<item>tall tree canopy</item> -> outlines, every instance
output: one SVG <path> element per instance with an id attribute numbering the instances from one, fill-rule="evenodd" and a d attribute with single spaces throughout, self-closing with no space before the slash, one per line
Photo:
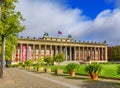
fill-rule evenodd
<path id="1" fill-rule="evenodd" d="M 3 44 L 4 41 L 5 43 L 4 37 L 6 40 L 6 45 L 5 50 L 6 48 L 5 52 L 6 51 L 5 57 L 6 55 L 6 59 L 9 59 L 11 57 L 14 45 L 17 41 L 16 35 L 17 36 L 19 32 L 22 32 L 25 28 L 25 27 L 21 25 L 21 21 L 25 21 L 24 20 L 20 12 L 15 11 L 15 6 L 16 8 L 15 3 L 19 2 L 17 1 L 19 0 L 3 0 L 1 6 L 1 13 L 0 28 L 0 34 L 1 38 L 0 36 L 1 40 L 0 38 L 1 43 L 0 44 Z M 5 45 L 1 45 L 3 46 Z"/>
<path id="2" fill-rule="evenodd" d="M 120 46 L 112 46 L 114 47 L 109 47 L 108 50 L 108 59 L 111 60 L 116 61 L 120 61 Z"/>
<path id="3" fill-rule="evenodd" d="M 20 12 L 15 11 L 15 6 L 16 8 L 15 3 L 16 2 L 19 0 L 3 0 L 1 10 L 1 14 L 0 29 L 0 34 L 1 36 L 5 36 L 6 37 L 10 35 L 15 36 L 20 32 L 23 30 L 24 30 L 24 26 L 21 26 L 20 21 L 23 20 L 24 20 Z"/>

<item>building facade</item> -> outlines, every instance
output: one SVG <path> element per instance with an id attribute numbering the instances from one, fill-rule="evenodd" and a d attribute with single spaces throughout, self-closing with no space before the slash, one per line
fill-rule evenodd
<path id="1" fill-rule="evenodd" d="M 88 60 L 89 59 L 94 62 L 106 62 L 108 61 L 107 56 L 107 45 L 104 41 L 103 43 L 98 42 L 100 43 L 93 42 L 95 43 L 91 42 L 79 42 L 81 41 L 77 42 L 75 41 L 73 42 L 72 38 L 56 38 L 47 36 L 43 36 L 45 37 L 37 39 L 33 38 L 34 39 L 26 38 L 20 38 L 18 39 L 18 43 L 16 47 L 16 49 L 13 54 L 12 61 L 13 62 L 18 62 L 27 60 L 32 59 L 32 60 L 36 60 L 40 58 L 45 58 L 43 57 L 49 56 L 53 58 L 54 58 L 55 55 L 59 53 L 64 53 L 65 59 L 65 61 L 74 61 L 83 62 Z"/>

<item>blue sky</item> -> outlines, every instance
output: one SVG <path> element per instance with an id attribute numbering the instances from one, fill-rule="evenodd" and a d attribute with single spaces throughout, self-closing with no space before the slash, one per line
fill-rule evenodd
<path id="1" fill-rule="evenodd" d="M 85 15 L 91 18 L 92 19 L 93 19 L 102 11 L 106 9 L 114 9 L 115 7 L 115 2 L 112 1 L 110 2 L 111 1 L 107 2 L 107 0 L 66 0 L 68 1 L 64 4 L 68 4 L 71 8 L 78 8 L 82 10 L 84 15 Z"/>
<path id="2" fill-rule="evenodd" d="M 120 36 L 120 24 L 119 26 L 120 20 L 120 11 L 119 7 L 120 5 L 120 1 L 118 0 L 19 0 L 16 10 L 21 12 L 26 20 L 27 21 L 21 23 L 26 26 L 26 30 L 19 34 L 19 36 L 23 36 L 26 37 L 28 36 L 32 38 L 33 37 L 42 37 L 44 33 L 44 32 L 48 32 L 50 36 L 54 37 L 58 37 L 58 35 L 57 33 L 59 29 L 62 33 L 61 37 L 67 37 L 68 34 L 71 34 L 74 40 L 81 41 L 92 41 L 103 42 L 105 39 L 108 43 L 108 45 L 120 45 L 120 40 L 119 42 Z"/>

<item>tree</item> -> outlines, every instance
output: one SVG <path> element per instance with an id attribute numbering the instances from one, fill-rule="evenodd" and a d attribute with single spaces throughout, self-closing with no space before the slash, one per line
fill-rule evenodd
<path id="1" fill-rule="evenodd" d="M 112 54 L 112 47 L 108 47 L 108 59 L 109 61 L 113 61 Z"/>
<path id="2" fill-rule="evenodd" d="M 55 56 L 54 61 L 57 62 L 60 66 L 60 63 L 64 61 L 65 59 L 64 54 L 63 53 L 59 53 Z"/>
<path id="3" fill-rule="evenodd" d="M 13 38 L 11 37 L 16 37 L 20 31 L 21 33 L 25 28 L 26 27 L 22 26 L 20 22 L 23 21 L 24 21 L 24 20 L 20 12 L 15 12 L 15 3 L 19 2 L 17 1 L 19 0 L 3 0 L 2 2 L 1 9 L 1 13 L 0 28 L 0 35 L 2 39 L 1 38 L 2 42 L 1 40 L 2 44 L 2 64 L 4 68 L 5 66 L 5 47 L 6 43 L 5 45 L 7 39 L 10 37 Z M 3 76 L 2 74 L 1 78 Z"/>
<path id="4" fill-rule="evenodd" d="M 109 60 L 116 61 L 120 61 L 120 46 L 112 46 L 114 47 L 109 47 L 108 50 L 108 56 Z"/>
<path id="5" fill-rule="evenodd" d="M 112 58 L 115 60 L 120 61 L 120 46 L 115 46 L 114 48 L 113 46 L 112 53 Z"/>
<path id="6" fill-rule="evenodd" d="M 51 65 L 52 63 L 52 57 L 48 56 L 47 55 L 44 59 L 44 60 L 47 64 L 47 66 Z"/>
<path id="7" fill-rule="evenodd" d="M 52 57 L 48 56 L 47 55 L 44 59 L 44 60 L 47 64 L 47 66 L 50 66 L 52 63 Z M 47 67 L 46 69 L 45 67 L 45 72 L 49 72 L 47 73 L 51 72 L 51 68 Z"/>
<path id="8" fill-rule="evenodd" d="M 61 75 L 63 73 L 63 69 L 60 69 L 60 63 L 64 61 L 65 59 L 65 57 L 63 53 L 59 53 L 54 57 L 54 61 L 58 63 L 59 67 L 59 68 L 55 70 L 55 73 L 59 75 Z"/>
<path id="9" fill-rule="evenodd" d="M 6 42 L 6 44 L 5 51 L 6 49 L 5 54 L 6 52 L 5 59 L 7 60 L 11 60 L 11 59 L 13 52 L 14 48 L 15 49 L 14 45 L 16 44 L 17 40 L 18 39 L 14 36 L 8 36 Z"/>

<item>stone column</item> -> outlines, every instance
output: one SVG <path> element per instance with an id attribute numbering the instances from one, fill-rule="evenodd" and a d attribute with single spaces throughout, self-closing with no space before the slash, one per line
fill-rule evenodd
<path id="1" fill-rule="evenodd" d="M 88 47 L 86 47 L 86 58 L 88 61 L 89 52 L 88 51 Z"/>
<path id="2" fill-rule="evenodd" d="M 72 50 L 70 45 L 70 52 L 69 50 L 70 54 L 70 61 L 72 61 L 72 57 L 71 50 Z"/>
<path id="3" fill-rule="evenodd" d="M 102 60 L 100 58 L 100 48 L 98 48 L 98 60 Z"/>
<path id="4" fill-rule="evenodd" d="M 74 45 L 74 61 L 76 61 L 76 47 Z"/>
<path id="5" fill-rule="evenodd" d="M 55 45 L 55 55 L 57 55 L 58 51 L 57 49 L 57 45 Z"/>
<path id="6" fill-rule="evenodd" d="M 35 60 L 35 44 L 33 44 L 33 55 L 32 59 Z"/>
<path id="7" fill-rule="evenodd" d="M 45 44 L 44 46 L 44 57 L 46 57 L 46 50 L 47 46 Z"/>
<path id="8" fill-rule="evenodd" d="M 92 61 L 92 47 L 90 47 L 90 58 Z"/>
<path id="9" fill-rule="evenodd" d="M 105 49 L 105 61 L 108 61 L 108 57 L 107 46 Z"/>
<path id="10" fill-rule="evenodd" d="M 27 44 L 26 54 L 26 58 L 28 61 L 29 57 L 28 58 L 29 51 L 29 44 Z"/>
<path id="11" fill-rule="evenodd" d="M 78 47 L 78 58 L 80 62 L 80 47 Z"/>
<path id="12" fill-rule="evenodd" d="M 101 47 L 101 60 L 103 60 L 103 47 Z"/>
<path id="13" fill-rule="evenodd" d="M 65 54 L 66 62 L 68 60 L 67 57 L 67 46 L 65 46 Z"/>
<path id="14" fill-rule="evenodd" d="M 22 42 L 20 45 L 20 61 L 22 61 Z"/>
<path id="15" fill-rule="evenodd" d="M 96 47 L 94 47 L 94 61 L 96 61 Z"/>
<path id="16" fill-rule="evenodd" d="M 39 45 L 39 57 L 38 57 L 40 60 L 41 56 L 41 45 Z"/>
<path id="17" fill-rule="evenodd" d="M 84 48 L 83 46 L 82 58 L 83 62 L 85 60 L 84 55 Z"/>
<path id="18" fill-rule="evenodd" d="M 50 56 L 53 57 L 52 52 L 52 45 L 50 45 Z"/>
<path id="19" fill-rule="evenodd" d="M 62 44 L 60 47 L 60 53 L 62 53 Z"/>

